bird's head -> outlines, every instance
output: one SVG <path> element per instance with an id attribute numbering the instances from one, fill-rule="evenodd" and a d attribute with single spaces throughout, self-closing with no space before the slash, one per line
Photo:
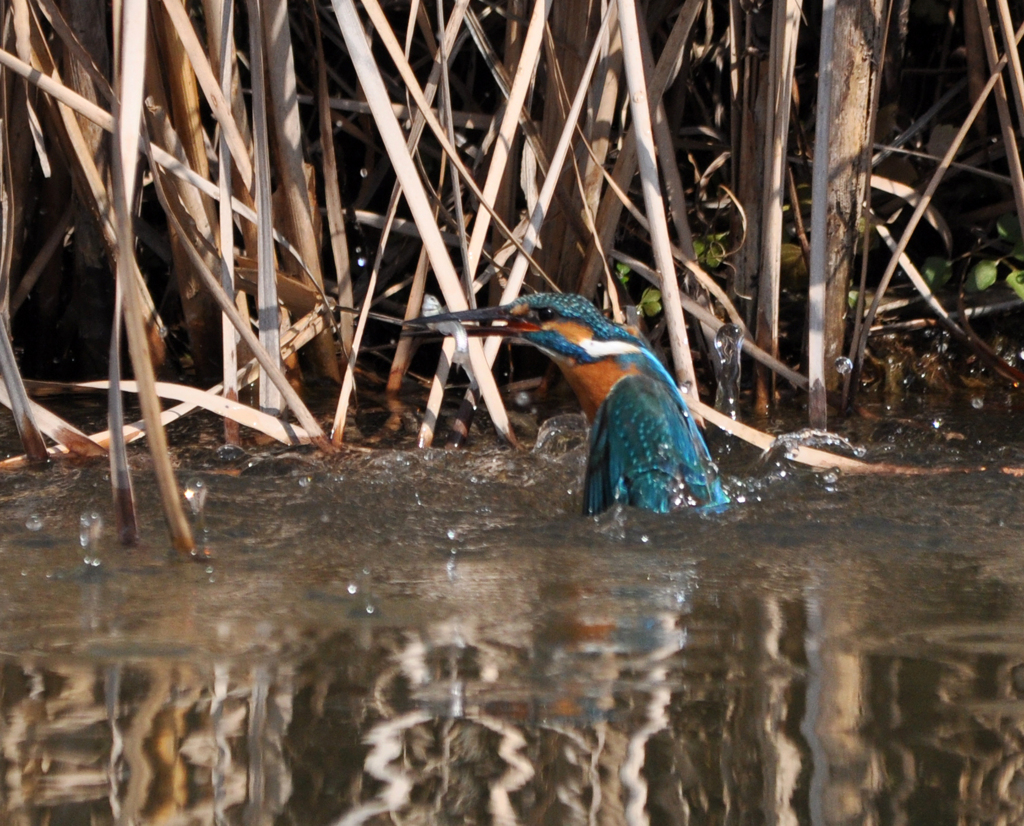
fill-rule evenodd
<path id="1" fill-rule="evenodd" d="M 588 300 L 577 294 L 538 293 L 520 298 L 501 306 L 418 318 L 406 323 L 413 326 L 425 326 L 448 322 L 474 323 L 478 326 L 466 326 L 467 333 L 474 335 L 496 335 L 518 339 L 537 347 L 558 362 L 582 365 L 643 353 L 643 342 L 624 329 L 606 319 Z"/>

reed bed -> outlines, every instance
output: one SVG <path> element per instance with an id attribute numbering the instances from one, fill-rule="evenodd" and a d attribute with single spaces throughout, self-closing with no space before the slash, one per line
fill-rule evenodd
<path id="1" fill-rule="evenodd" d="M 1024 296 L 1024 179 L 1016 140 L 1024 124 L 1024 80 L 1017 46 L 1024 28 L 1006 0 L 970 0 L 950 5 L 874 0 L 809 8 L 794 0 L 747 6 L 733 0 L 637 3 L 633 0 L 358 2 L 119 0 L 110 7 L 87 0 L 14 0 L 4 5 L 0 301 L 7 334 L 0 336 L 0 399 L 13 413 L 25 452 L 6 466 L 58 456 L 109 457 L 119 533 L 127 545 L 138 537 L 126 443 L 147 436 L 174 547 L 186 556 L 196 551 L 182 508 L 163 425 L 200 407 L 224 417 L 226 443 L 239 443 L 241 424 L 286 443 L 312 443 L 327 454 L 343 447 L 368 340 L 389 355 L 388 394 L 400 393 L 416 346 L 393 326 L 420 313 L 425 292 L 439 292 L 450 310 L 512 299 L 523 290 L 574 290 L 600 301 L 616 318 L 642 324 L 667 357 L 696 411 L 758 445 L 768 438 L 701 404 L 700 390 L 713 392 L 716 336 L 727 323 L 755 370 L 754 403 L 764 413 L 796 393 L 815 429 L 855 408 L 858 390 L 878 381 L 874 344 L 883 334 L 938 325 L 986 375 L 1015 387 L 1024 376 L 1016 325 Z M 433 377 L 418 442 L 432 444 L 452 363 L 462 359 L 475 379 L 452 431 L 464 437 L 479 400 L 503 439 L 516 439 L 492 370 L 500 348 L 497 340 L 472 340 L 465 355 L 446 340 Z M 88 435 L 30 398 L 38 379 L 82 384 L 109 392 L 108 430 Z M 295 388 L 320 379 L 340 387 L 329 433 Z M 122 393 L 138 393 L 144 422 L 126 424 Z M 239 402 L 239 392 L 258 381 L 258 406 Z M 970 318 L 996 318 L 979 333 Z"/>

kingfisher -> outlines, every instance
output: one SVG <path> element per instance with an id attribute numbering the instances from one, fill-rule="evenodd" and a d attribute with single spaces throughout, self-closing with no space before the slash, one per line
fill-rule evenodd
<path id="1" fill-rule="evenodd" d="M 590 301 L 574 293 L 535 293 L 497 307 L 425 316 L 410 320 L 406 325 L 435 328 L 439 325 L 476 323 L 464 329 L 471 335 L 499 335 L 532 345 L 552 359 L 562 371 L 591 425 L 588 460 L 585 477 L 583 511 L 585 515 L 597 515 L 618 503 L 664 514 L 689 507 L 716 511 L 729 503 L 702 435 L 671 375 L 643 339 L 606 318 Z"/>

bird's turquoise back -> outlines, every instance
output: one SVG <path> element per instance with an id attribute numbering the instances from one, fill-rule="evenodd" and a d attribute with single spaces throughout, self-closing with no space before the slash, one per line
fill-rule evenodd
<path id="1" fill-rule="evenodd" d="M 616 383 L 597 412 L 591 431 L 589 456 L 584 488 L 584 514 L 591 515 L 601 513 L 616 502 L 662 513 L 688 507 L 715 508 L 729 504 L 702 436 L 678 391 L 659 377 L 638 373 L 625 377 Z"/>

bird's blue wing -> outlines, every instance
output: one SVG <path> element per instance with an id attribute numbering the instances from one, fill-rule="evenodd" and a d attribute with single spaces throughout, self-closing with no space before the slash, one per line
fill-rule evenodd
<path id="1" fill-rule="evenodd" d="M 584 513 L 590 515 L 602 512 L 616 502 L 658 512 L 668 512 L 686 507 L 718 507 L 728 503 L 702 435 L 680 395 L 663 382 L 642 374 L 633 374 L 617 382 L 597 412 L 591 431 L 590 450 L 584 488 Z"/>

